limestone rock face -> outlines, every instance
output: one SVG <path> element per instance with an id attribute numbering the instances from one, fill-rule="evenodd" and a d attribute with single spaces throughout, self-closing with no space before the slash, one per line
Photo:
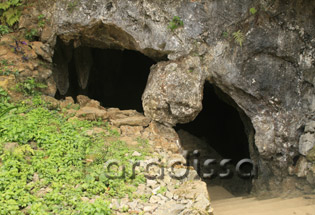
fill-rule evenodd
<path id="1" fill-rule="evenodd" d="M 67 68 L 65 66 L 70 60 L 65 47 L 55 47 L 57 38 L 67 43 L 72 42 L 75 48 L 79 46 L 108 49 L 128 49 L 138 51 L 158 61 L 167 57 L 168 61 L 160 62 L 153 66 L 142 98 L 145 115 L 157 122 L 169 126 L 192 121 L 202 109 L 203 89 L 204 82 L 208 81 L 218 87 L 235 101 L 236 105 L 249 117 L 248 129 L 252 131 L 255 151 L 250 152 L 261 173 L 255 183 L 259 186 L 274 184 L 280 189 L 279 182 L 288 175 L 288 167 L 294 163 L 293 158 L 299 154 L 299 140 L 304 131 L 305 124 L 314 119 L 315 105 L 315 42 L 314 13 L 315 1 L 310 0 L 304 1 L 259 0 L 227 1 L 216 0 L 212 1 L 179 1 L 119 0 L 115 1 L 107 0 L 95 1 L 81 0 L 71 13 L 67 8 L 66 2 L 58 1 L 43 11 L 47 18 L 51 20 L 50 35 L 45 35 L 45 39 L 52 49 L 63 49 L 54 58 L 55 67 L 54 74 L 57 86 L 62 95 L 66 91 L 69 85 Z M 171 30 L 167 27 L 175 15 L 183 21 L 184 26 Z M 239 31 L 244 41 L 236 41 L 232 35 Z M 258 13 L 252 14 L 248 11 L 254 6 Z M 82 76 L 80 83 L 84 86 L 87 76 Z"/>
<path id="2" fill-rule="evenodd" d="M 152 68 L 148 79 L 147 86 L 142 98 L 144 110 L 147 116 L 156 121 L 170 125 L 175 125 L 178 123 L 187 123 L 193 120 L 202 109 L 202 100 L 204 80 L 204 74 L 200 67 L 198 67 L 200 64 L 198 57 L 187 57 L 179 63 L 175 62 L 169 63 L 167 62 L 161 63 Z"/>
<path id="3" fill-rule="evenodd" d="M 78 77 L 79 86 L 83 89 L 85 89 L 87 86 L 89 78 L 90 71 L 93 64 L 93 60 L 92 55 L 90 48 L 86 47 L 79 47 L 75 49 L 74 50 L 74 57 L 76 70 Z"/>

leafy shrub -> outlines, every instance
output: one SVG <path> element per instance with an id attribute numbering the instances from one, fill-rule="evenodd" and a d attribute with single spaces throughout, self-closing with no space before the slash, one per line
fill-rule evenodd
<path id="1" fill-rule="evenodd" d="M 9 27 L 5 25 L 0 25 L 0 36 L 4 35 L 9 33 L 10 31 Z"/>
<path id="2" fill-rule="evenodd" d="M 40 28 L 44 27 L 46 23 L 45 17 L 46 16 L 42 14 L 38 16 L 38 27 Z"/>
<path id="3" fill-rule="evenodd" d="M 16 76 L 20 73 L 16 70 L 17 71 L 14 71 L 7 66 L 13 66 L 13 64 L 8 62 L 7 60 L 1 60 L 0 63 L 0 75 L 8 75 L 12 74 Z"/>
<path id="4" fill-rule="evenodd" d="M 245 38 L 244 34 L 239 30 L 238 31 L 233 33 L 233 35 L 235 42 L 239 44 L 241 47 Z"/>
<path id="5" fill-rule="evenodd" d="M 256 11 L 255 7 L 251 7 L 253 8 L 250 8 L 250 12 L 253 16 L 254 15 L 257 13 L 257 9 Z"/>
<path id="6" fill-rule="evenodd" d="M 178 28 L 181 27 L 185 26 L 184 25 L 183 21 L 179 18 L 181 17 L 176 16 L 175 15 L 170 23 L 169 22 L 168 28 L 173 31 Z"/>
<path id="7" fill-rule="evenodd" d="M 78 0 L 74 0 L 76 1 L 70 1 L 67 6 L 67 8 L 68 12 L 72 13 L 78 5 L 79 1 L 78 3 Z"/>
<path id="8" fill-rule="evenodd" d="M 34 28 L 29 30 L 25 33 L 25 38 L 30 41 L 34 41 L 35 39 L 38 35 L 38 30 Z"/>
<path id="9" fill-rule="evenodd" d="M 139 184 L 145 182 L 144 174 L 138 174 L 133 178 L 129 177 L 116 179 L 108 178 L 104 172 L 104 163 L 110 160 L 117 160 L 127 167 L 126 175 L 132 175 L 130 160 L 142 159 L 147 155 L 145 151 L 140 151 L 143 156 L 137 157 L 132 156 L 133 149 L 128 148 L 127 142 L 119 141 L 119 135 L 106 123 L 98 121 L 93 122 L 75 119 L 71 120 L 60 112 L 47 110 L 45 102 L 41 100 L 40 96 L 35 96 L 28 100 L 15 104 L 8 103 L 9 99 L 8 93 L 0 87 L 0 214 L 28 214 L 32 215 L 65 214 L 109 215 L 114 213 L 110 208 L 109 203 L 112 198 L 136 197 L 135 193 Z M 88 136 L 88 132 L 96 126 L 101 126 L 104 132 Z M 147 140 L 139 139 L 144 148 L 147 144 Z M 151 196 L 142 196 L 142 200 L 148 201 Z M 83 201 L 83 197 L 94 201 Z M 28 80 L 33 87 L 35 82 Z M 8 147 L 7 143 L 14 143 Z"/>
<path id="10" fill-rule="evenodd" d="M 8 26 L 12 26 L 19 21 L 20 15 L 21 17 L 21 12 L 19 8 L 22 4 L 21 0 L 5 0 L 0 3 L 0 22 L 3 24 L 7 24 Z"/>
<path id="11" fill-rule="evenodd" d="M 18 83 L 16 87 L 19 92 L 23 92 L 26 95 L 37 95 L 38 93 L 37 89 L 41 89 L 46 87 L 47 86 L 41 83 L 35 82 L 37 81 L 33 78 L 29 78 L 24 81 L 20 83 Z"/>

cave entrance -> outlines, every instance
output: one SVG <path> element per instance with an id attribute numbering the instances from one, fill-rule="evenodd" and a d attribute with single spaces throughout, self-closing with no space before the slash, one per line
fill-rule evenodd
<path id="1" fill-rule="evenodd" d="M 56 96 L 57 99 L 61 99 L 67 96 L 71 96 L 75 99 L 77 95 L 85 95 L 100 102 L 103 107 L 116 107 L 123 110 L 128 109 L 133 109 L 139 112 L 143 112 L 141 97 L 146 85 L 151 66 L 157 62 L 139 52 L 130 50 L 107 49 L 93 48 L 81 46 L 73 49 L 73 45 L 66 45 L 58 38 L 54 56 L 55 76 L 58 90 Z"/>
<path id="2" fill-rule="evenodd" d="M 177 125 L 176 129 L 180 137 L 182 148 L 189 153 L 189 165 L 193 165 L 199 175 L 207 184 L 212 199 L 217 193 L 211 193 L 211 187 L 223 187 L 228 191 L 235 196 L 243 196 L 249 194 L 251 187 L 251 180 L 253 177 L 254 165 L 249 162 L 244 162 L 240 167 L 240 176 L 236 170 L 237 164 L 242 160 L 250 158 L 249 141 L 248 125 L 249 119 L 245 114 L 230 97 L 218 88 L 210 83 L 205 83 L 204 90 L 203 109 L 193 122 L 186 124 Z M 231 159 L 223 168 L 219 164 L 225 159 Z M 214 159 L 207 167 L 203 163 L 209 159 Z M 204 178 L 204 173 L 211 173 L 212 169 L 214 171 L 212 175 Z M 225 174 L 228 168 L 232 172 L 228 175 Z"/>

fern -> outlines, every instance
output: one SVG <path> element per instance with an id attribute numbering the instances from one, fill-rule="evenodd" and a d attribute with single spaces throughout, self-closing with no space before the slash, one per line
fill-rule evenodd
<path id="1" fill-rule="evenodd" d="M 21 12 L 19 8 L 20 5 L 22 5 L 21 0 L 7 0 L 4 2 L 0 3 L 0 20 L 2 24 L 7 24 L 8 26 L 12 26 L 19 21 L 20 15 L 21 17 Z"/>
<path id="2" fill-rule="evenodd" d="M 238 31 L 233 33 L 233 35 L 235 42 L 239 44 L 241 47 L 245 38 L 244 34 L 239 30 Z"/>
<path id="3" fill-rule="evenodd" d="M 5 10 L 9 9 L 11 5 L 9 1 L 5 1 L 7 2 L 0 3 L 0 10 Z"/>
<path id="4" fill-rule="evenodd" d="M 8 9 L 5 13 L 4 11 L 3 15 L 5 17 L 6 23 L 10 26 L 12 26 L 19 21 L 19 20 L 21 13 L 17 8 L 12 8 Z"/>

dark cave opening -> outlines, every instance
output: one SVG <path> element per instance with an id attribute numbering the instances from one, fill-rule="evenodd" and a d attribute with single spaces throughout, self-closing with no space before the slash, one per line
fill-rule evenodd
<path id="1" fill-rule="evenodd" d="M 68 61 L 68 74 L 69 86 L 66 93 L 62 95 L 59 89 L 56 95 L 56 99 L 61 99 L 67 96 L 71 96 L 75 99 L 77 95 L 85 95 L 93 99 L 100 101 L 101 105 L 105 107 L 116 107 L 123 110 L 128 109 L 133 109 L 139 112 L 143 112 L 141 97 L 144 91 L 151 66 L 157 62 L 139 52 L 130 50 L 103 49 L 83 47 L 80 47 L 81 50 L 90 52 L 90 57 L 88 69 L 89 69 L 88 74 L 83 74 L 78 71 L 78 63 L 75 56 L 76 49 L 71 48 L 72 56 Z M 84 88 L 81 83 L 87 81 L 83 79 L 88 79 Z M 82 57 L 86 57 L 84 55 L 78 60 L 85 61 Z"/>
<path id="2" fill-rule="evenodd" d="M 176 129 L 180 137 L 182 148 L 190 153 L 190 165 L 194 163 L 193 158 L 198 160 L 197 171 L 200 177 L 210 186 L 218 185 L 224 187 L 234 195 L 239 196 L 248 194 L 251 189 L 251 182 L 253 170 L 253 164 L 245 162 L 241 167 L 241 172 L 250 175 L 242 178 L 238 173 L 236 169 L 237 164 L 244 159 L 250 159 L 249 141 L 244 122 L 245 113 L 240 110 L 234 100 L 218 88 L 210 83 L 206 83 L 204 89 L 203 109 L 193 122 L 185 124 L 177 125 Z M 219 163 L 225 159 L 230 159 L 230 163 L 223 167 Z M 203 174 L 211 172 L 214 169 L 214 174 L 209 178 L 203 178 Z M 207 167 L 203 163 L 208 159 L 216 160 Z M 227 176 L 223 177 L 219 174 L 224 173 L 229 169 L 232 172 Z M 198 155 L 193 155 L 194 149 L 199 151 Z"/>

